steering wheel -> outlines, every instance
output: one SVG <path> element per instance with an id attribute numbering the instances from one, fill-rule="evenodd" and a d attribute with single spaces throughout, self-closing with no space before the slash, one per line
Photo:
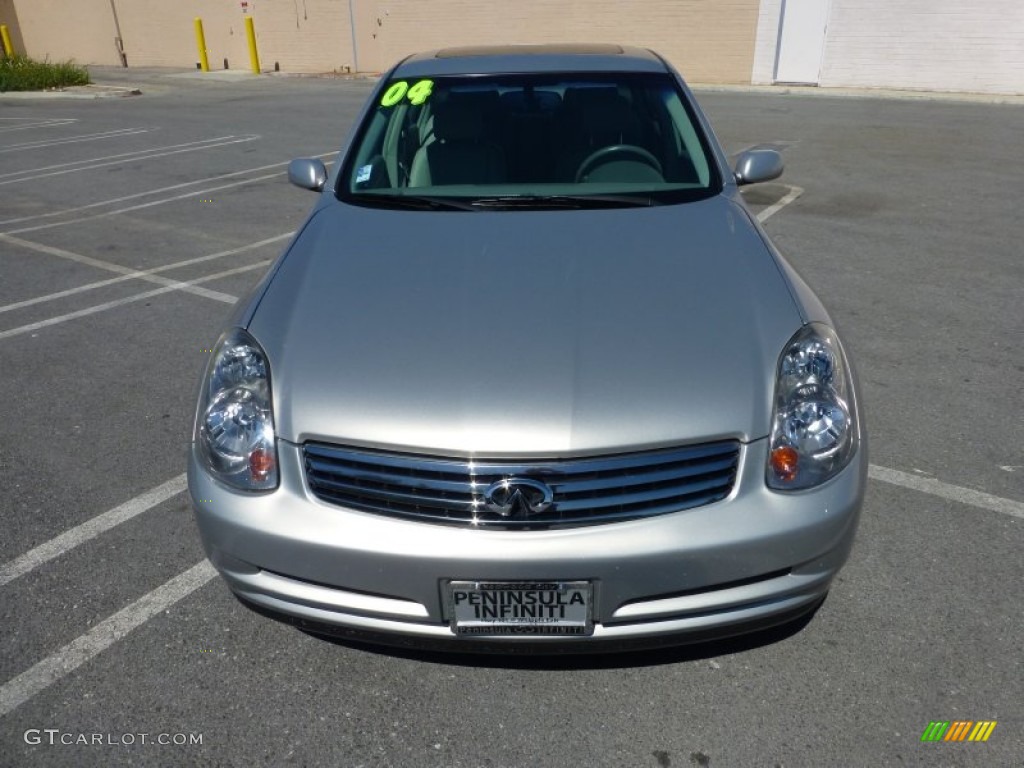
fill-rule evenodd
<path id="1" fill-rule="evenodd" d="M 607 161 L 609 157 L 620 154 L 640 161 L 650 166 L 663 176 L 662 166 L 655 156 L 647 150 L 636 145 L 618 144 L 606 146 L 597 150 L 584 159 L 577 172 L 575 182 L 580 183 L 587 174 L 596 166 Z"/>

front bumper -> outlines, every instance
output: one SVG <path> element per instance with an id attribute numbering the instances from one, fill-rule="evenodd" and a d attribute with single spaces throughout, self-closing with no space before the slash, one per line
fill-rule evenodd
<path id="1" fill-rule="evenodd" d="M 742 446 L 736 485 L 727 500 L 689 510 L 628 522 L 546 531 L 495 531 L 421 523 L 349 510 L 316 500 L 305 484 L 300 447 L 279 441 L 281 486 L 273 493 L 257 495 L 230 490 L 210 478 L 192 452 L 189 463 L 189 489 L 206 554 L 238 597 L 263 611 L 286 617 L 313 630 L 359 635 L 385 642 L 471 650 L 482 645 L 499 649 L 527 643 L 556 650 L 571 645 L 583 650 L 628 645 L 633 641 L 685 642 L 735 634 L 781 623 L 813 609 L 823 599 L 852 546 L 866 482 L 867 458 L 862 446 L 846 470 L 817 489 L 785 494 L 768 491 L 764 482 L 766 439 Z M 445 587 L 449 580 L 532 581 L 592 581 L 594 633 L 586 638 L 529 637 L 460 638 L 450 628 Z"/>

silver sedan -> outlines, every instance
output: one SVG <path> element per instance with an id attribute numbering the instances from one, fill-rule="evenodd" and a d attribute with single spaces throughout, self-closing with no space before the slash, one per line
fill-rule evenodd
<path id="1" fill-rule="evenodd" d="M 237 597 L 252 607 L 315 632 L 454 650 L 533 651 L 602 650 L 702 640 L 789 622 L 814 610 L 823 601 L 853 542 L 866 481 L 867 446 L 850 359 L 823 306 L 770 242 L 739 196 L 738 186 L 778 177 L 782 160 L 773 150 L 747 150 L 731 167 L 679 73 L 657 54 L 642 49 L 574 45 L 448 49 L 408 57 L 386 74 L 368 100 L 331 173 L 317 160 L 296 160 L 288 171 L 294 183 L 321 193 L 309 219 L 250 296 L 237 305 L 202 377 L 189 459 L 189 488 L 206 553 Z"/>

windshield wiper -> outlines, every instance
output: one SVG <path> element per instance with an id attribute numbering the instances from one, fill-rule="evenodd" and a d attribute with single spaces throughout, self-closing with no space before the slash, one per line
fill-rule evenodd
<path id="1" fill-rule="evenodd" d="M 657 204 L 650 195 L 615 195 L 600 194 L 596 195 L 513 195 L 473 199 L 472 206 L 488 208 L 522 208 L 541 209 L 550 208 L 555 209 L 574 208 L 647 207 Z"/>
<path id="2" fill-rule="evenodd" d="M 474 198 L 375 193 L 353 194 L 349 200 L 361 204 L 385 207 L 424 210 L 451 210 L 478 211 L 488 209 L 530 209 L 534 210 L 633 207 L 646 207 L 659 204 L 649 195 L 605 195 L 510 195 Z"/>
<path id="3" fill-rule="evenodd" d="M 460 210 L 471 211 L 476 210 L 473 204 L 463 199 L 431 196 L 407 195 L 370 193 L 372 194 L 356 194 L 351 196 L 350 200 L 363 204 L 386 207 L 402 208 L 420 210 Z"/>

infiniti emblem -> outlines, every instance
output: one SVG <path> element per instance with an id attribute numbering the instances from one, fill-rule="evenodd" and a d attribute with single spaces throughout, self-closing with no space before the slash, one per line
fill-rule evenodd
<path id="1" fill-rule="evenodd" d="M 551 488 L 542 482 L 524 478 L 512 477 L 492 483 L 484 493 L 485 508 L 503 517 L 524 517 L 542 513 L 552 506 L 553 493 Z"/>

